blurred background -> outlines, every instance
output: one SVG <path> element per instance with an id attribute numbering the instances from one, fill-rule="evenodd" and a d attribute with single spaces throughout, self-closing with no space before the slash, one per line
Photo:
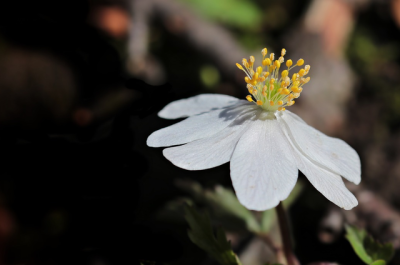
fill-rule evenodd
<path id="1" fill-rule="evenodd" d="M 162 156 L 162 149 L 146 147 L 146 139 L 151 132 L 176 122 L 159 119 L 156 113 L 169 102 L 203 93 L 219 93 L 244 98 L 247 93 L 243 74 L 234 64 L 253 54 L 259 64 L 260 49 L 267 47 L 269 52 L 279 53 L 283 47 L 287 50 L 286 60 L 303 58 L 311 67 L 311 82 L 306 85 L 304 93 L 290 110 L 298 114 L 308 123 L 326 134 L 342 138 L 358 151 L 362 162 L 362 183 L 358 186 L 346 184 L 359 200 L 359 206 L 351 211 L 342 211 L 313 189 L 304 176 L 300 176 L 301 189 L 290 207 L 296 254 L 302 264 L 320 261 L 329 261 L 344 264 L 363 264 L 356 256 L 344 237 L 343 224 L 347 223 L 366 228 L 369 233 L 382 242 L 392 242 L 397 250 L 400 246 L 400 0 L 94 0 L 46 1 L 35 0 L 0 3 L 0 146 L 0 248 L 0 264 L 114 264 L 142 262 L 147 264 L 217 264 L 187 238 L 188 227 L 183 217 L 182 205 L 187 202 L 209 211 L 214 225 L 224 227 L 235 251 L 246 265 L 259 264 L 274 260 L 266 240 L 224 216 L 217 216 L 218 208 L 208 195 L 232 190 L 228 164 L 205 171 L 187 171 L 175 167 Z M 400 264 L 400 255 L 396 254 L 391 264 Z"/>

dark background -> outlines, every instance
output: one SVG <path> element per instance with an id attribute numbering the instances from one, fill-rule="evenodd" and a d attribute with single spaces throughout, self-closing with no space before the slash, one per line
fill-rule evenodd
<path id="1" fill-rule="evenodd" d="M 399 39 L 400 1 L 355 0 L 285 1 L 227 1 L 168 0 L 94 1 L 16 1 L 0 4 L 0 153 L 0 262 L 6 264 L 114 264 L 144 262 L 187 264 L 215 264 L 205 253 L 188 240 L 186 222 L 160 218 L 158 214 L 168 201 L 189 195 L 175 185 L 175 179 L 190 179 L 210 188 L 218 184 L 231 188 L 228 164 L 205 171 L 190 172 L 175 167 L 162 157 L 161 149 L 147 148 L 146 139 L 151 132 L 174 123 L 157 117 L 156 113 L 170 101 L 202 93 L 222 93 L 244 98 L 246 91 L 243 77 L 234 64 L 250 54 L 257 56 L 264 46 L 277 54 L 283 46 L 294 61 L 301 57 L 311 64 L 311 82 L 292 110 L 318 129 L 330 135 L 341 137 L 357 150 L 362 160 L 363 180 L 360 188 L 350 187 L 356 195 L 368 190 L 390 210 L 390 214 L 380 212 L 380 207 L 366 210 L 362 203 L 352 214 L 341 213 L 346 222 L 362 226 L 381 241 L 391 241 L 398 249 L 400 196 L 398 191 L 400 175 L 399 161 L 400 81 Z M 318 261 L 335 261 L 341 264 L 362 264 L 344 238 L 342 228 L 325 227 L 322 221 L 335 208 L 301 176 L 306 186 L 290 211 L 297 255 L 302 264 Z M 239 256 L 255 237 L 249 233 L 241 233 L 231 243 Z M 391 264 L 400 264 L 398 254 Z"/>

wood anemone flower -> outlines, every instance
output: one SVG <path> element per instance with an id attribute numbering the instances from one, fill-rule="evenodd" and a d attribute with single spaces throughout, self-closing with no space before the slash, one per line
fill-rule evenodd
<path id="1" fill-rule="evenodd" d="M 163 150 L 163 155 L 176 166 L 189 170 L 201 170 L 215 167 L 230 162 L 231 179 L 239 201 L 248 209 L 262 211 L 275 207 L 281 201 L 288 197 L 298 178 L 298 169 L 304 174 L 314 187 L 335 204 L 347 210 L 351 209 L 358 204 L 357 200 L 344 184 L 342 177 L 356 184 L 361 182 L 361 166 L 359 157 L 355 150 L 342 140 L 327 136 L 305 123 L 299 116 L 285 109 L 290 103 L 289 95 L 300 94 L 298 83 L 303 83 L 296 78 L 303 78 L 305 71 L 299 71 L 301 75 L 280 86 L 288 79 L 281 81 L 275 71 L 268 78 L 258 80 L 253 77 L 258 72 L 263 73 L 263 69 L 251 72 L 253 66 L 244 64 L 250 77 L 252 89 L 251 100 L 242 100 L 226 95 L 204 94 L 170 103 L 159 112 L 158 116 L 168 119 L 189 117 L 178 123 L 152 133 L 147 140 L 147 145 L 151 147 L 165 147 L 174 146 Z M 265 83 L 274 87 L 263 95 Z M 270 104 L 272 100 L 278 102 L 283 104 Z M 282 93 L 285 88 L 290 92 Z M 250 62 L 254 63 L 254 59 L 250 58 Z M 263 50 L 263 57 L 267 53 Z M 285 54 L 283 49 L 281 58 Z M 290 70 L 291 63 L 287 63 Z"/>

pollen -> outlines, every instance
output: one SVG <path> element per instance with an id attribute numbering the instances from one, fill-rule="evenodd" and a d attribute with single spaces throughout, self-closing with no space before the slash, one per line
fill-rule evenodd
<path id="1" fill-rule="evenodd" d="M 292 69 L 298 66 L 303 66 L 305 62 L 304 59 L 298 59 L 294 65 L 291 59 L 286 60 L 287 69 L 280 71 L 281 66 L 285 61 L 286 49 L 282 49 L 279 58 L 275 61 L 275 54 L 271 53 L 267 57 L 267 48 L 262 48 L 261 53 L 262 57 L 260 66 L 256 67 L 256 59 L 253 55 L 248 59 L 243 59 L 241 65 L 236 63 L 236 66 L 246 74 L 245 79 L 248 91 L 251 94 L 245 97 L 249 102 L 253 102 L 258 106 L 266 111 L 272 112 L 279 111 L 284 111 L 287 107 L 291 106 L 296 102 L 292 99 L 298 98 L 303 90 L 303 86 L 310 81 L 310 77 L 306 77 L 311 69 L 310 65 L 306 65 L 301 69 L 294 73 Z"/>

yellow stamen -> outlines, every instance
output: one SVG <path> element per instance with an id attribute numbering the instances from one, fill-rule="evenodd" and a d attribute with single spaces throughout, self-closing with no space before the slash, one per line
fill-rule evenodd
<path id="1" fill-rule="evenodd" d="M 267 54 L 267 48 L 263 48 L 261 52 L 261 53 L 263 56 L 264 58 Z"/>
<path id="2" fill-rule="evenodd" d="M 297 62 L 297 66 L 300 66 L 304 64 L 304 60 L 303 59 L 299 59 Z"/>
<path id="3" fill-rule="evenodd" d="M 236 65 L 240 70 L 244 70 L 242 66 L 240 64 L 236 63 Z"/>
<path id="4" fill-rule="evenodd" d="M 274 53 L 271 53 L 269 58 L 272 62 L 274 59 Z"/>
<path id="5" fill-rule="evenodd" d="M 263 66 L 269 66 L 271 64 L 271 60 L 268 58 L 264 60 L 263 59 L 263 63 L 262 61 Z"/>
<path id="6" fill-rule="evenodd" d="M 253 64 L 254 64 L 255 60 L 255 57 L 254 56 L 250 56 L 250 63 Z"/>
<path id="7" fill-rule="evenodd" d="M 305 68 L 305 74 L 309 74 L 308 73 L 310 69 L 310 65 L 306 65 Z"/>
<path id="8" fill-rule="evenodd" d="M 286 49 L 281 49 L 280 57 L 275 60 L 275 54 L 271 53 L 267 56 L 267 49 L 263 48 L 261 51 L 263 58 L 260 66 L 255 65 L 255 57 L 251 56 L 247 59 L 242 59 L 242 65 L 236 64 L 239 69 L 244 71 L 247 75 L 245 78 L 246 86 L 248 90 L 249 94 L 246 98 L 249 102 L 254 102 L 264 110 L 269 112 L 280 111 L 284 111 L 286 106 L 291 106 L 296 102 L 292 99 L 298 98 L 303 90 L 302 86 L 310 81 L 310 77 L 304 77 L 310 72 L 310 65 L 306 65 L 296 73 L 289 77 L 289 71 L 295 66 L 300 66 L 304 65 L 304 59 L 299 59 L 294 65 L 292 60 L 287 60 L 285 64 L 288 68 L 282 71 L 278 71 L 285 61 Z"/>
<path id="9" fill-rule="evenodd" d="M 298 93 L 301 92 L 299 88 L 296 86 L 292 87 L 291 89 L 294 93 Z"/>

